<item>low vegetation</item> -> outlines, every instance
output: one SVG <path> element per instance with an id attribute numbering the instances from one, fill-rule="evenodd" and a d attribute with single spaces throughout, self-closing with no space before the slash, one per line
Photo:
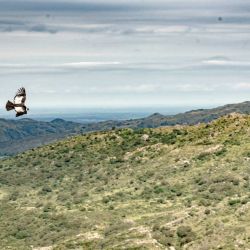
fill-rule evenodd
<path id="1" fill-rule="evenodd" d="M 155 129 L 115 129 L 104 132 L 95 132 L 77 136 L 14 156 L 0 161 L 0 249 L 38 249 L 44 247 L 51 249 L 195 249 L 248 249 L 250 245 L 250 137 L 250 116 L 232 114 L 209 123 L 190 126 L 163 127 Z"/>

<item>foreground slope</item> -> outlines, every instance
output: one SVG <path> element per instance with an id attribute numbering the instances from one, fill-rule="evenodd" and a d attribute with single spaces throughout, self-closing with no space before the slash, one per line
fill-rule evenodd
<path id="1" fill-rule="evenodd" d="M 232 114 L 209 123 L 192 126 L 180 126 L 138 130 L 126 129 L 98 132 L 78 136 L 0 161 L 0 249 L 27 249 L 43 247 L 50 247 L 54 249 L 217 249 L 246 249 L 250 247 L 250 139 L 250 116 Z"/>

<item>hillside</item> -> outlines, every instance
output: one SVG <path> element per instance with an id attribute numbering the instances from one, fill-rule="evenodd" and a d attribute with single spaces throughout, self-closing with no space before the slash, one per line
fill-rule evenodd
<path id="1" fill-rule="evenodd" d="M 65 137 L 83 132 L 81 124 L 65 121 L 60 119 L 56 119 L 50 122 L 46 122 L 36 121 L 31 119 L 11 120 L 0 119 L 0 155 L 11 155 L 20 152 L 55 141 L 59 139 L 65 138 Z"/>
<path id="2" fill-rule="evenodd" d="M 83 124 L 65 121 L 61 119 L 56 119 L 51 122 L 42 122 L 29 119 L 17 120 L 8 120 L 0 119 L 0 155 L 12 155 L 33 148 L 53 142 L 71 135 L 84 133 L 92 131 L 98 131 L 109 130 L 113 128 L 154 128 L 162 126 L 170 126 L 178 124 L 187 124 L 191 125 L 203 122 L 209 122 L 222 116 L 234 112 L 245 114 L 250 114 L 250 102 L 242 102 L 244 103 L 230 104 L 212 109 L 205 109 L 193 110 L 188 112 L 170 116 L 166 116 L 156 113 L 148 117 L 140 119 L 134 119 L 122 121 L 107 121 L 95 123 Z"/>
<path id="3" fill-rule="evenodd" d="M 212 249 L 248 249 L 250 245 L 250 171 L 249 167 L 250 153 L 250 115 L 230 114 L 207 124 L 188 126 L 165 127 L 154 129 L 120 129 L 103 132 L 95 132 L 74 137 L 20 154 L 0 161 L 0 249 L 37 249 L 44 246 L 48 249 L 191 249 L 199 250 Z"/>

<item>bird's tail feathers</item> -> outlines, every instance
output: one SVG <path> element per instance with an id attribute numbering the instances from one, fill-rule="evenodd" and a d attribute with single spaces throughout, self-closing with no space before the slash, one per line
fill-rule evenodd
<path id="1" fill-rule="evenodd" d="M 8 101 L 6 104 L 6 110 L 9 111 L 14 109 L 14 104 L 12 102 Z"/>

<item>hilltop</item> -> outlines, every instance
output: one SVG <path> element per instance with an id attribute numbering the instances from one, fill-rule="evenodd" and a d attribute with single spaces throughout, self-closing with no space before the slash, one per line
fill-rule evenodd
<path id="1" fill-rule="evenodd" d="M 0 161 L 0 249 L 28 249 L 42 247 L 50 247 L 54 249 L 198 249 L 247 249 L 250 245 L 250 178 L 249 162 L 250 158 L 250 115 L 231 114 L 218 119 L 210 123 L 190 126 L 181 125 L 151 129 L 133 129 L 127 128 L 79 135 L 8 158 Z"/>
<path id="2" fill-rule="evenodd" d="M 107 121 L 95 123 L 82 124 L 56 119 L 50 122 L 42 122 L 29 119 L 15 120 L 10 120 L 0 119 L 0 155 L 13 155 L 38 146 L 45 145 L 54 141 L 57 141 L 63 138 L 73 135 L 85 133 L 93 131 L 99 131 L 110 130 L 116 128 L 131 128 L 135 129 L 140 128 L 154 128 L 162 126 L 171 126 L 179 124 L 183 125 L 186 124 L 192 125 L 205 122 L 205 124 L 224 115 L 234 112 L 242 114 L 250 114 L 250 102 L 242 102 L 244 103 L 231 104 L 211 109 L 198 109 L 175 115 L 167 116 L 157 113 L 145 118 L 120 121 Z"/>

